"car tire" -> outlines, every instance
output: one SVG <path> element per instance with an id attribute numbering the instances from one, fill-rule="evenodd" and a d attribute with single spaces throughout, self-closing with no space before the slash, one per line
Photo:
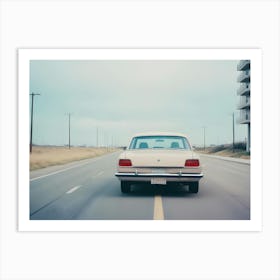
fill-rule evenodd
<path id="1" fill-rule="evenodd" d="M 189 192 L 192 193 L 198 193 L 199 187 L 199 183 L 197 182 L 192 182 L 191 184 L 190 182 L 189 188 Z"/>
<path id="2" fill-rule="evenodd" d="M 130 182 L 125 181 L 121 181 L 121 189 L 122 193 L 129 193 L 131 191 L 131 187 Z"/>

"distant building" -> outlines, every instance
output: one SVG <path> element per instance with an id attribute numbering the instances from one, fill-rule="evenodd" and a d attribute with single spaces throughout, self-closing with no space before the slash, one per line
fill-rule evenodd
<path id="1" fill-rule="evenodd" d="M 237 80 L 240 84 L 239 89 L 238 87 L 237 93 L 239 97 L 240 98 L 238 103 L 237 108 L 240 112 L 239 119 L 238 117 L 238 122 L 241 124 L 247 124 L 248 126 L 246 149 L 249 153 L 250 149 L 251 136 L 250 129 L 250 60 L 242 60 L 237 64 L 237 69 L 240 73 L 238 76 Z"/>

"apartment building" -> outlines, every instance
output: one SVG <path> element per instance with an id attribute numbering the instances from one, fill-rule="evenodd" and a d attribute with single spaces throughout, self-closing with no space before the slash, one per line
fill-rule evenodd
<path id="1" fill-rule="evenodd" d="M 247 125 L 247 140 L 246 149 L 249 153 L 250 149 L 251 136 L 250 129 L 250 60 L 240 60 L 237 66 L 237 70 L 240 72 L 238 76 L 237 81 L 240 85 L 237 91 L 237 95 L 239 96 L 239 101 L 237 107 L 239 111 L 239 116 L 238 121 L 240 124 L 244 124 Z"/>

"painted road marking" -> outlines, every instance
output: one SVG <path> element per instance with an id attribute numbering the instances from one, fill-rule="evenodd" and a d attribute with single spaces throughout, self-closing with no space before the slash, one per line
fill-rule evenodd
<path id="1" fill-rule="evenodd" d="M 48 173 L 48 174 L 37 177 L 30 179 L 30 181 L 38 180 L 39 179 L 49 176 L 53 175 L 69 170 L 74 168 L 83 166 L 84 165 L 89 164 L 92 162 L 88 162 L 81 164 L 69 167 L 70 168 L 67 168 L 60 170 L 50 173 Z"/>
<path id="2" fill-rule="evenodd" d="M 100 172 L 92 176 L 91 178 L 94 179 L 97 177 L 102 175 L 103 173 L 104 175 L 104 171 L 100 171 Z"/>
<path id="3" fill-rule="evenodd" d="M 47 203 L 41 207 L 30 214 L 30 216 L 32 216 L 48 206 L 57 201 L 65 195 L 66 194 L 64 193 L 60 195 L 55 199 Z M 71 189 L 70 190 L 65 193 L 67 194 L 69 194 L 75 191 L 81 187 L 82 187 L 81 184 L 80 186 L 76 186 Z"/>
<path id="4" fill-rule="evenodd" d="M 154 220 L 164 220 L 164 214 L 163 210 L 162 197 L 160 195 L 156 195 L 154 201 Z"/>
<path id="5" fill-rule="evenodd" d="M 83 166 L 84 165 L 89 164 L 103 158 L 104 157 L 109 156 L 116 153 L 116 152 L 114 153 L 106 154 L 102 156 L 95 158 L 91 159 L 88 161 L 84 163 L 73 166 L 63 169 L 53 172 L 49 173 L 45 175 L 40 176 L 30 179 L 30 181 L 38 180 L 39 179 L 49 176 L 57 174 L 74 168 Z"/>
<path id="6" fill-rule="evenodd" d="M 80 185 L 78 186 L 76 186 L 72 188 L 68 191 L 67 190 L 66 194 L 71 194 L 72 193 L 81 187 L 83 186 Z"/>

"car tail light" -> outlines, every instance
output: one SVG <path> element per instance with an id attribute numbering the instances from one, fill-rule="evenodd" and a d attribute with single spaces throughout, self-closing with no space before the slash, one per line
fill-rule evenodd
<path id="1" fill-rule="evenodd" d="M 185 166 L 188 167 L 196 167 L 200 165 L 199 162 L 199 160 L 197 159 L 189 159 L 191 160 L 186 160 L 185 162 Z"/>
<path id="2" fill-rule="evenodd" d="M 132 166 L 132 164 L 131 160 L 127 159 L 120 159 L 119 162 L 119 166 Z"/>

